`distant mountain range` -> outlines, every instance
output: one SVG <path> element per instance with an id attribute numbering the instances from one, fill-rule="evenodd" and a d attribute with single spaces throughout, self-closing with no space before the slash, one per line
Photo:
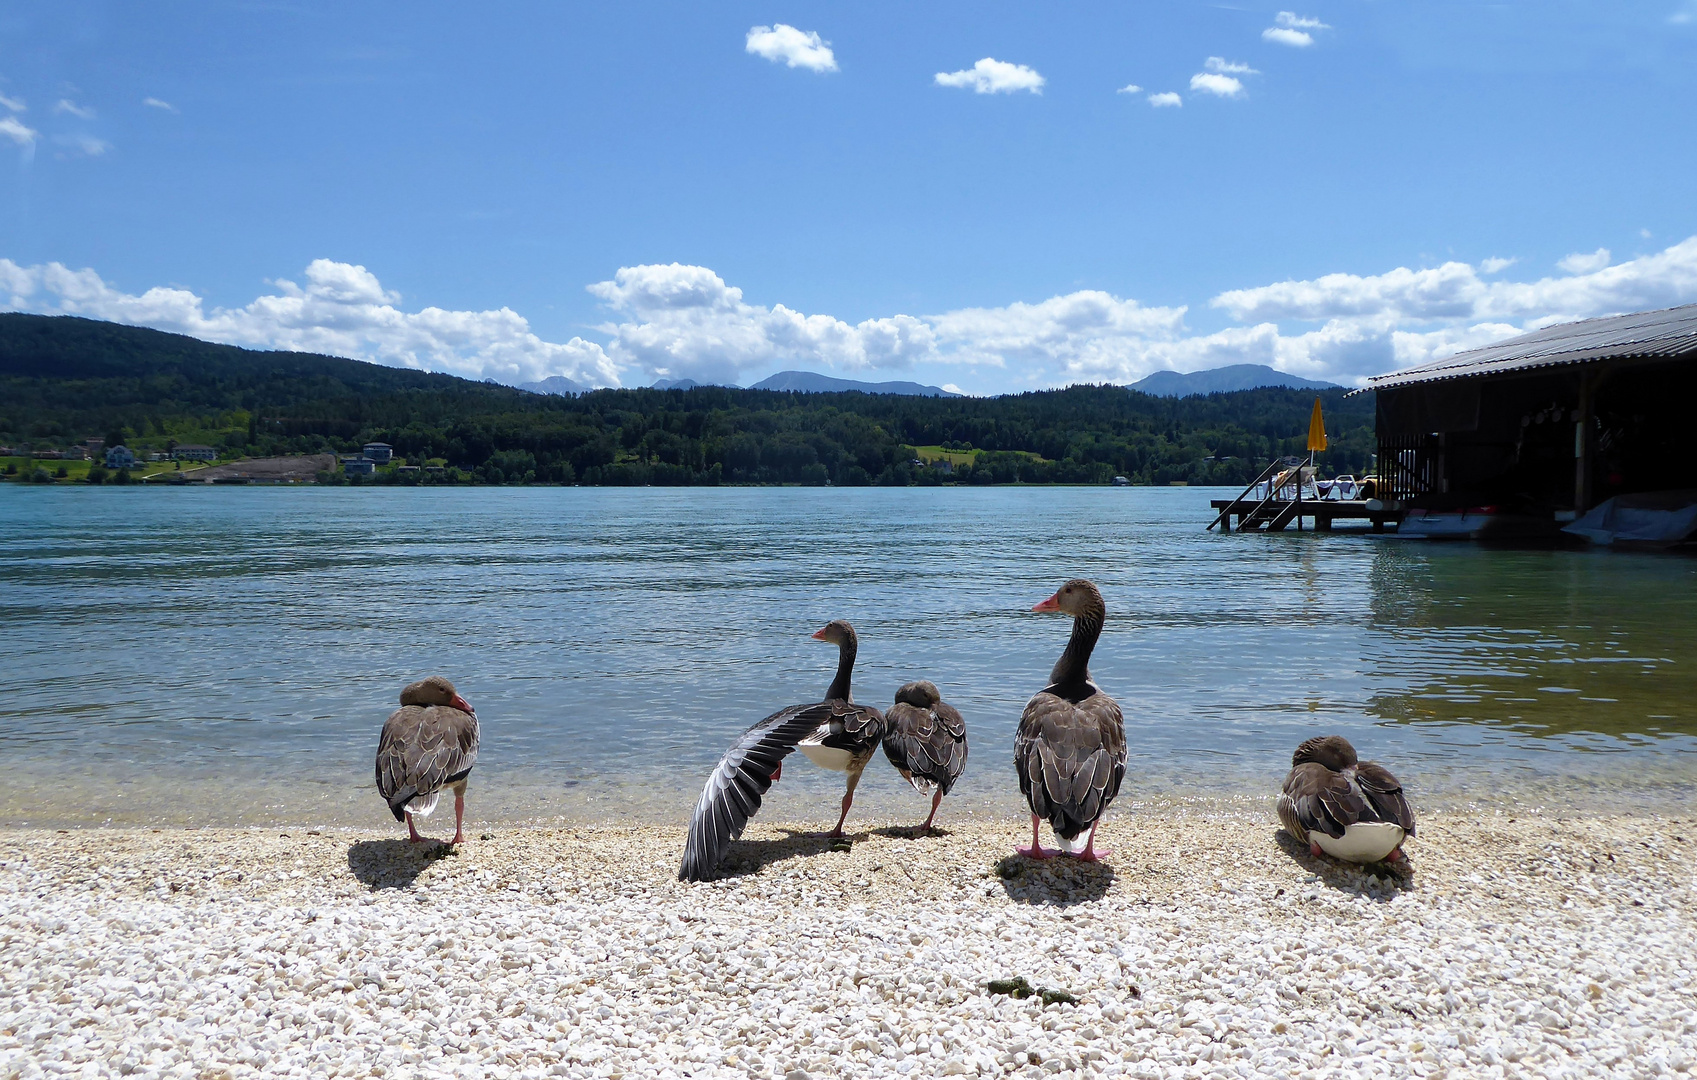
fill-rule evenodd
<path id="1" fill-rule="evenodd" d="M 565 376 L 555 375 L 539 381 L 514 384 L 517 388 L 543 394 L 575 395 L 585 392 L 590 388 Z"/>
<path id="2" fill-rule="evenodd" d="M 790 370 L 779 372 L 751 386 L 750 389 L 810 393 L 857 391 L 872 394 L 886 394 L 953 398 L 963 396 L 938 387 L 903 381 L 869 382 L 836 378 L 805 371 Z"/>
<path id="3" fill-rule="evenodd" d="M 1307 379 L 1278 371 L 1266 365 L 1238 364 L 1189 373 L 1159 371 L 1129 385 L 1129 389 L 1156 396 L 1181 397 L 1247 390 L 1265 387 L 1284 387 L 1300 389 L 1336 389 L 1338 384 Z"/>
<path id="4" fill-rule="evenodd" d="M 661 379 L 652 384 L 652 388 L 664 390 L 675 389 L 685 390 L 709 384 L 704 384 L 689 378 L 681 378 L 677 379 Z"/>

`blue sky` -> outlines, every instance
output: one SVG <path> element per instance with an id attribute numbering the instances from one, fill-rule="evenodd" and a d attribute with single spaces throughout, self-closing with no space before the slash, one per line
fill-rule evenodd
<path id="1" fill-rule="evenodd" d="M 1309 4 L 653 4 L 581 5 L 119 4 L 57 1 L 0 9 L 0 308 L 108 317 L 242 344 L 305 348 L 513 381 L 563 373 L 596 384 L 642 385 L 662 376 L 749 382 L 789 366 L 866 379 L 915 379 L 991 393 L 1249 361 L 1345 382 L 1557 320 L 1697 300 L 1697 37 L 1697 1 L 1499 4 L 1333 0 Z"/>

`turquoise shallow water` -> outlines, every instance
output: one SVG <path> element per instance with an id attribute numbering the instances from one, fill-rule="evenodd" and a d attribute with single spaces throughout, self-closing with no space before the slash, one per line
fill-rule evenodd
<path id="1" fill-rule="evenodd" d="M 928 676 L 967 716 L 973 746 L 960 811 L 1004 813 L 1018 806 L 1009 753 L 1014 722 L 1065 643 L 1067 621 L 1026 611 L 1071 575 L 1096 579 L 1111 611 L 1092 671 L 1126 709 L 1132 752 L 1127 800 L 1209 797 L 1273 790 L 1301 738 L 1338 731 L 1396 770 L 1418 802 L 1489 802 L 1509 796 L 1578 805 L 1690 803 L 1697 763 L 1697 562 L 1678 557 L 1569 551 L 1510 551 L 1352 535 L 1207 534 L 1207 489 L 43 489 L 0 487 L 0 608 L 7 644 L 0 684 L 0 734 L 8 769 L 0 817 L 7 824 L 327 822 L 371 825 L 387 820 L 370 784 L 376 734 L 401 685 L 425 673 L 447 673 L 479 710 L 485 742 L 470 801 L 480 820 L 676 819 L 686 815 L 713 760 L 744 726 L 784 705 L 819 698 L 836 658 L 808 635 L 832 617 L 852 619 L 863 637 L 856 698 L 886 705 L 899 682 Z M 820 818 L 833 809 L 841 780 L 796 760 L 768 806 L 774 816 Z M 922 803 L 879 758 L 860 789 L 867 814 L 919 813 Z"/>

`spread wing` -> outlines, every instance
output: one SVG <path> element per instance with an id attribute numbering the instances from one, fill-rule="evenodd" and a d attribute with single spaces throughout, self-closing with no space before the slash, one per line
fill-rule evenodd
<path id="1" fill-rule="evenodd" d="M 679 879 L 686 881 L 709 880 L 729 844 L 742 834 L 747 822 L 760 807 L 763 795 L 771 787 L 771 774 L 801 740 L 832 720 L 832 702 L 789 707 L 752 725 L 724 754 L 704 787 L 689 828 Z"/>
<path id="2" fill-rule="evenodd" d="M 418 795 L 427 795 L 469 772 L 475 763 L 479 744 L 479 727 L 475 715 L 448 706 L 404 706 L 393 712 L 384 725 L 377 752 L 375 767 L 377 787 L 398 821 L 403 819 L 405 804 Z"/>
<path id="3" fill-rule="evenodd" d="M 1411 838 L 1415 835 L 1414 816 L 1398 781 L 1388 770 L 1374 762 L 1362 762 L 1355 768 L 1355 779 L 1372 812 L 1368 816 L 1377 820 L 1397 823 Z"/>
<path id="4" fill-rule="evenodd" d="M 1094 823 L 1117 794 L 1125 773 L 1127 750 L 1121 711 L 1114 699 L 1098 691 L 1075 702 L 1045 690 L 1030 700 L 1022 716 L 1015 740 L 1015 762 L 1022 790 L 1034 814 L 1049 821 L 1058 834 L 1069 841 Z"/>
<path id="5" fill-rule="evenodd" d="M 896 769 L 906 775 L 918 790 L 926 794 L 932 786 L 940 787 L 946 795 L 964 770 L 968 752 L 964 720 L 953 707 L 941 702 L 929 710 L 898 702 L 885 713 L 885 729 L 883 747 L 887 758 Z"/>
<path id="6" fill-rule="evenodd" d="M 1280 820 L 1299 841 L 1307 841 L 1307 831 L 1318 831 L 1341 839 L 1347 826 L 1370 816 L 1367 805 L 1353 789 L 1346 775 L 1315 762 L 1307 762 L 1294 767 L 1287 776 L 1278 805 Z"/>

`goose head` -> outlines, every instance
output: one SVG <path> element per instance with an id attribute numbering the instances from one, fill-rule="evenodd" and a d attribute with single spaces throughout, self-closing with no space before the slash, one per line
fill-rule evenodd
<path id="1" fill-rule="evenodd" d="M 1080 578 L 1068 581 L 1052 596 L 1033 606 L 1032 612 L 1056 612 L 1075 617 L 1086 614 L 1103 612 L 1105 606 L 1099 591 L 1092 581 Z"/>
<path id="2" fill-rule="evenodd" d="M 401 705 L 424 706 L 449 706 L 469 714 L 475 714 L 473 707 L 457 693 L 451 681 L 441 676 L 431 676 L 406 686 L 399 697 Z"/>

